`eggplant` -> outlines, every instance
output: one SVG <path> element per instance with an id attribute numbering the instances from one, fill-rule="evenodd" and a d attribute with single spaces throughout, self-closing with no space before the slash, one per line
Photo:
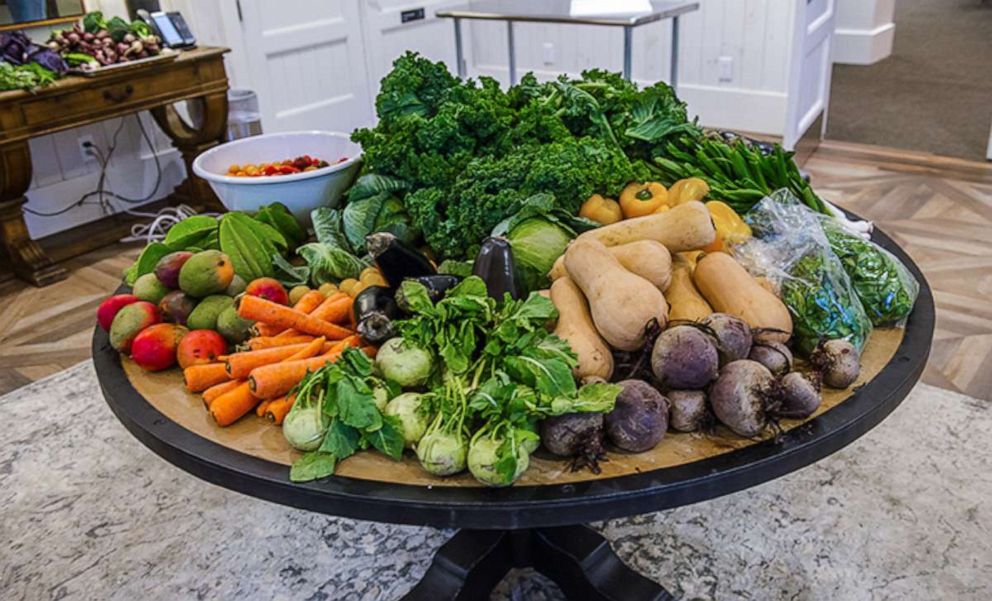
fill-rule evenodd
<path id="1" fill-rule="evenodd" d="M 390 232 L 378 232 L 366 236 L 366 250 L 372 257 L 389 286 L 394 289 L 398 287 L 404 279 L 435 275 L 438 271 L 425 255 L 413 246 L 399 239 Z"/>
<path id="2" fill-rule="evenodd" d="M 489 237 L 483 241 L 473 265 L 473 275 L 479 276 L 486 283 L 488 295 L 498 301 L 503 301 L 506 294 L 509 294 L 512 299 L 517 300 L 522 298 L 521 289 L 517 282 L 515 265 L 510 244 L 505 238 L 495 237 Z"/>
<path id="3" fill-rule="evenodd" d="M 452 275 L 436 274 L 438 275 L 424 276 L 410 279 L 421 284 L 426 288 L 430 300 L 435 303 L 442 299 L 447 291 L 457 285 L 463 279 L 457 276 Z M 404 296 L 402 286 L 395 293 L 395 301 L 400 310 L 409 313 L 411 310 Z"/>
<path id="4" fill-rule="evenodd" d="M 389 288 L 378 286 L 369 286 L 363 290 L 356 296 L 353 306 L 353 313 L 359 335 L 369 343 L 378 344 L 396 335 L 392 320 L 399 316 L 399 311 L 392 292 Z"/>

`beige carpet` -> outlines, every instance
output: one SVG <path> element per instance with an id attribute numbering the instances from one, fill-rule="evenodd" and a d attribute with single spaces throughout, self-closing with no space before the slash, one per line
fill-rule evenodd
<path id="1" fill-rule="evenodd" d="M 91 364 L 87 362 L 0 398 L 4 424 L 0 431 L 0 597 L 4 599 L 109 599 L 130 600 L 187 599 L 386 600 L 398 598 L 424 573 L 432 554 L 451 532 L 338 519 L 266 503 L 203 483 L 157 458 L 124 431 L 103 402 Z M 850 447 L 797 473 L 738 494 L 674 510 L 597 524 L 630 565 L 688 599 L 821 600 L 825 601 L 946 599 L 984 601 L 992 598 L 992 417 L 989 404 L 921 384 L 888 420 Z M 537 601 L 562 598 L 550 582 L 518 574 L 504 582 L 493 598 Z"/>

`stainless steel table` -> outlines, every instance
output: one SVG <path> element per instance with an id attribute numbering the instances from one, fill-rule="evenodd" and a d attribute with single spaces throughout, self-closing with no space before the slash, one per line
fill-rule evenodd
<path id="1" fill-rule="evenodd" d="M 600 13 L 610 2 L 593 2 L 586 0 L 473 0 L 463 6 L 437 11 L 436 16 L 444 18 L 452 18 L 454 23 L 457 71 L 460 78 L 466 77 L 461 26 L 462 19 L 506 21 L 507 27 L 510 84 L 517 84 L 514 36 L 514 22 L 603 25 L 624 28 L 623 75 L 627 80 L 631 79 L 632 43 L 633 29 L 638 26 L 667 19 L 672 20 L 672 42 L 670 76 L 669 85 L 677 87 L 679 26 L 679 15 L 698 10 L 699 2 L 669 0 L 615 1 L 611 3 L 619 9 L 632 12 Z M 596 7 L 590 11 L 590 5 Z"/>

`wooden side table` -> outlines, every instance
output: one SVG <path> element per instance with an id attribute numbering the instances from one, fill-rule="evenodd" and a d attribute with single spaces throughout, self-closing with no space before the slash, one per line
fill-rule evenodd
<path id="1" fill-rule="evenodd" d="M 28 142 L 32 138 L 146 110 L 150 113 L 182 154 L 188 174 L 179 191 L 179 196 L 210 202 L 217 202 L 208 183 L 192 174 L 191 164 L 199 153 L 223 141 L 226 131 L 228 82 L 223 61 L 227 48 L 203 47 L 182 52 L 173 62 L 147 64 L 92 78 L 72 76 L 34 94 L 20 91 L 0 92 L 0 238 L 10 269 L 19 277 L 38 286 L 44 286 L 64 278 L 66 272 L 51 260 L 27 231 L 22 208 L 32 177 L 31 157 Z M 202 125 L 192 126 L 181 120 L 173 104 L 185 100 L 195 100 L 201 104 Z"/>

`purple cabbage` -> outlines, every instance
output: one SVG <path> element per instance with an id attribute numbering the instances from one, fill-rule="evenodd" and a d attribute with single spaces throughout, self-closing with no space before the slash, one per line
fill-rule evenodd
<path id="1" fill-rule="evenodd" d="M 24 65 L 30 63 L 35 63 L 60 75 L 64 75 L 69 67 L 59 54 L 46 46 L 34 43 L 22 30 L 10 31 L 0 32 L 0 60 L 15 65 Z"/>

